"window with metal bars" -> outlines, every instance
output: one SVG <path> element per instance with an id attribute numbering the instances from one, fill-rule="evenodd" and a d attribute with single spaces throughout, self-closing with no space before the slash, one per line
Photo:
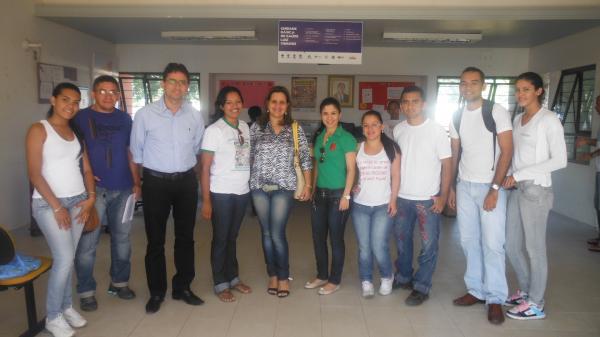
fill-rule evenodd
<path id="1" fill-rule="evenodd" d="M 148 104 L 160 99 L 163 93 L 163 89 L 161 87 L 162 73 L 119 73 L 119 81 L 121 92 L 120 106 L 128 113 L 133 117 L 138 110 Z M 190 80 L 188 94 L 188 99 L 196 109 L 200 110 L 200 73 L 190 73 Z"/>
<path id="2" fill-rule="evenodd" d="M 457 110 L 462 103 L 459 89 L 460 77 L 438 77 L 437 82 L 437 93 L 435 115 L 436 121 L 447 128 L 452 118 L 453 113 Z M 514 91 L 514 84 L 517 77 L 486 77 L 486 87 L 482 96 L 499 104 L 506 108 L 514 116 L 517 110 L 517 106 Z"/>
<path id="3" fill-rule="evenodd" d="M 563 124 L 564 128 L 565 141 L 567 146 L 568 160 L 575 163 L 588 164 L 589 161 L 581 158 L 580 154 L 589 153 L 589 145 L 578 147 L 576 145 L 576 141 L 578 137 L 588 138 L 591 136 L 592 120 L 594 105 L 595 77 L 596 65 L 590 65 L 578 68 L 563 70 L 561 75 L 553 101 L 551 110 L 557 114 Z"/>

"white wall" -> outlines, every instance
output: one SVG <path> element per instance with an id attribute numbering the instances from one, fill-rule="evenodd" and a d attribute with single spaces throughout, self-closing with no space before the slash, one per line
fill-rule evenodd
<path id="1" fill-rule="evenodd" d="M 0 115 L 2 119 L 0 126 L 0 225 L 13 228 L 29 224 L 29 191 L 25 159 L 24 141 L 26 132 L 31 123 L 44 117 L 48 107 L 37 103 L 37 85 L 36 64 L 31 53 L 23 51 L 21 44 L 24 39 L 43 43 L 41 62 L 77 67 L 84 83 L 89 83 L 89 70 L 93 52 L 98 50 L 114 56 L 114 46 L 110 43 L 90 37 L 70 29 L 34 17 L 34 0 L 0 1 L 0 12 L 2 16 L 0 23 L 0 44 L 2 48 L 0 55 Z"/>
<path id="2" fill-rule="evenodd" d="M 550 103 L 552 103 L 553 94 L 556 90 L 561 70 L 593 64 L 597 65 L 596 76 L 596 95 L 600 90 L 600 45 L 597 40 L 600 35 L 600 28 L 596 28 L 531 48 L 529 64 L 532 71 L 551 74 L 550 91 Z M 591 225 L 596 225 L 596 218 L 593 204 L 595 167 L 593 163 L 585 165 L 569 163 L 568 167 L 553 174 L 553 181 L 555 193 L 554 211 Z M 594 138 L 600 125 L 600 118 L 594 113 L 592 134 Z"/>
<path id="3" fill-rule="evenodd" d="M 122 44 L 116 46 L 116 50 L 120 71 L 129 72 L 160 72 L 168 62 L 180 62 L 185 64 L 190 72 L 201 72 L 201 99 L 203 113 L 207 116 L 211 102 L 209 92 L 209 74 L 256 74 L 318 75 L 338 74 L 353 75 L 364 79 L 374 78 L 385 76 L 425 76 L 427 85 L 427 94 L 433 101 L 436 91 L 436 76 L 450 76 L 457 75 L 468 65 L 478 66 L 489 75 L 517 75 L 528 68 L 529 49 L 523 48 L 397 48 L 365 47 L 362 65 L 319 65 L 277 64 L 277 46 L 204 46 L 182 45 L 144 45 Z M 359 112 L 355 109 L 344 109 L 344 113 L 349 113 L 355 119 Z M 359 93 L 355 88 L 355 96 Z"/>
<path id="4" fill-rule="evenodd" d="M 320 114 L 318 110 L 318 106 L 323 99 L 329 96 L 328 89 L 328 76 L 319 74 L 215 74 L 211 74 L 210 78 L 209 93 L 209 103 L 214 102 L 219 89 L 219 81 L 224 80 L 250 80 L 273 81 L 275 85 L 281 85 L 291 90 L 292 76 L 305 76 L 316 77 L 317 81 L 316 103 L 314 108 L 293 109 L 293 118 L 303 120 L 320 120 Z M 412 82 L 421 87 L 426 87 L 426 82 L 427 78 L 424 76 L 395 76 L 391 75 L 367 76 L 364 75 L 360 76 L 354 76 L 354 86 L 353 90 L 354 108 L 344 107 L 342 110 L 342 121 L 358 124 L 360 120 L 363 111 L 358 109 L 359 82 Z M 214 113 L 214 107 L 208 103 L 209 109 L 208 114 Z M 244 114 L 241 119 L 249 120 L 248 116 Z M 380 109 L 381 114 L 386 112 Z"/>

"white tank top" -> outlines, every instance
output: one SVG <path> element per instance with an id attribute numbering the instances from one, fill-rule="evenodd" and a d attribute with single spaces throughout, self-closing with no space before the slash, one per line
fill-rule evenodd
<path id="1" fill-rule="evenodd" d="M 50 187 L 56 197 L 61 198 L 76 196 L 85 192 L 85 188 L 80 168 L 80 144 L 76 137 L 72 141 L 68 141 L 62 138 L 54 129 L 46 119 L 39 122 L 44 126 L 46 133 L 46 138 L 43 145 L 42 156 L 42 175 Z M 32 198 L 42 198 L 38 191 L 34 189 Z"/>
<path id="2" fill-rule="evenodd" d="M 364 141 L 360 146 L 356 159 L 359 175 L 359 184 L 360 190 L 354 197 L 354 201 L 362 205 L 371 206 L 377 206 L 389 203 L 391 192 L 391 164 L 384 148 L 378 154 L 374 155 L 369 155 L 364 152 Z"/>

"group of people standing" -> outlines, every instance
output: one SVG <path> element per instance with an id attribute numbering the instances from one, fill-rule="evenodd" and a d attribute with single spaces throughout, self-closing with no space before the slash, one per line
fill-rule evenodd
<path id="1" fill-rule="evenodd" d="M 425 115 L 426 97 L 421 87 L 406 87 L 398 102 L 406 120 L 394 126 L 391 134 L 379 111 L 366 111 L 361 118 L 363 134 L 359 142 L 341 126 L 342 109 L 337 98 L 324 98 L 319 107 L 322 124 L 312 140 L 312 150 L 302 127 L 292 118 L 290 94 L 285 87 L 273 86 L 265 99 L 265 109 L 251 126 L 239 118 L 244 104 L 241 92 L 235 87 L 223 87 L 217 95 L 212 123 L 205 129 L 201 115 L 186 99 L 190 75 L 183 64 L 169 63 L 163 73 L 161 99 L 137 111 L 133 124 L 127 114 L 115 108 L 120 93 L 115 78 L 100 75 L 93 83 L 94 105 L 79 112 L 80 90 L 74 85 L 62 82 L 54 90 L 47 119 L 33 125 L 27 135 L 28 172 L 34 188 L 33 213 L 50 246 L 54 260 L 48 287 L 46 328 L 55 336 L 70 336 L 87 321 L 72 307 L 70 282 L 73 264 L 76 270 L 81 310 L 97 310 L 96 285 L 92 273 L 100 229 L 80 235 L 94 205 L 111 234 L 111 282 L 107 292 L 126 300 L 136 296 L 129 286 L 131 221 L 122 218 L 128 196 L 142 197 L 147 241 L 145 263 L 149 294 L 146 313 L 158 312 L 168 289 L 164 246 L 167 220 L 172 213 L 175 233 L 174 256 L 176 272 L 172 280 L 172 298 L 195 306 L 204 303 L 189 287 L 194 277 L 194 233 L 199 181 L 202 195 L 201 216 L 212 221 L 211 263 L 215 294 L 225 303 L 237 300 L 233 290 L 246 295 L 253 289 L 241 280 L 235 247 L 248 202 L 252 202 L 260 224 L 267 275 L 267 293 L 282 298 L 290 295 L 290 272 L 286 225 L 295 199 L 311 203 L 312 234 L 317 274 L 303 285 L 326 296 L 340 289 L 345 258 L 344 232 L 347 219 L 351 217 L 358 244 L 359 275 L 364 298 L 374 297 L 373 260 L 380 271 L 379 295 L 389 295 L 395 287 L 412 290 L 405 303 L 417 306 L 428 299 L 437 260 L 441 213 L 446 205 L 456 210 L 461 242 L 467 261 L 465 280 L 467 294 L 454 300 L 455 305 L 487 304 L 489 321 L 498 325 L 504 320 L 503 303 L 515 305 L 506 314 L 513 319 L 545 318 L 544 301 L 547 273 L 545 237 L 547 218 L 552 205 L 551 172 L 566 165 L 566 150 L 561 123 L 555 114 L 541 107 L 544 92 L 542 79 L 536 73 L 521 73 L 516 82 L 517 102 L 525 111 L 514 119 L 500 106 L 482 98 L 486 80 L 482 71 L 471 66 L 461 73 L 460 92 L 466 104 L 457 111 L 450 126 L 450 142 L 446 130 Z M 505 249 L 518 277 L 519 290 L 509 297 L 505 273 Z M 413 231 L 417 225 L 421 244 L 417 269 L 413 268 Z M 393 236 L 397 247 L 397 259 L 393 268 L 389 244 Z"/>

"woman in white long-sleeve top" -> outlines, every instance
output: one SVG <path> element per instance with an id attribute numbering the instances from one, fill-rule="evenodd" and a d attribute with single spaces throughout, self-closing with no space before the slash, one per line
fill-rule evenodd
<path id="1" fill-rule="evenodd" d="M 519 106 L 524 108 L 524 112 L 515 117 L 513 124 L 513 134 L 514 150 L 511 173 L 502 184 L 505 189 L 516 187 L 509 196 L 506 226 L 506 253 L 517 277 L 520 290 L 507 299 L 507 303 L 515 306 L 506 313 L 508 317 L 521 320 L 541 319 L 545 318 L 544 305 L 544 296 L 547 280 L 546 232 L 548 215 L 553 203 L 551 172 L 566 167 L 567 161 L 566 148 L 562 124 L 555 113 L 541 107 L 544 93 L 542 78 L 537 73 L 527 72 L 517 77 L 515 94 Z"/>

